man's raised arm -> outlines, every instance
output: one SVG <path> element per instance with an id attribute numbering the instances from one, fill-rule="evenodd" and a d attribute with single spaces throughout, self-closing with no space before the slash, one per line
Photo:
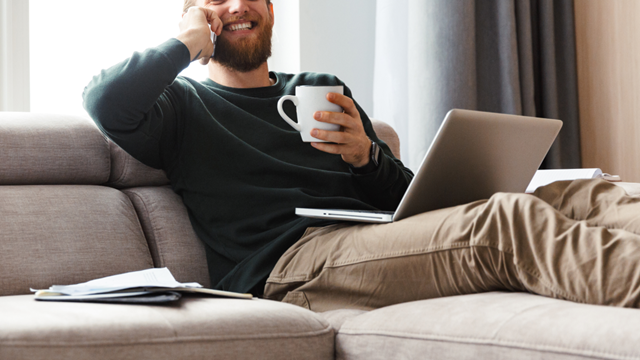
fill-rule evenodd
<path id="1" fill-rule="evenodd" d="M 209 23 L 218 34 L 222 29 L 222 24 L 213 11 L 201 8 L 194 8 L 184 14 L 180 26 L 180 35 L 154 48 L 148 49 L 141 53 L 136 52 L 130 58 L 102 72 L 93 78 L 83 93 L 84 107 L 102 131 L 117 144 L 130 154 L 147 165 L 157 168 L 164 167 L 160 154 L 161 140 L 168 146 L 175 146 L 177 141 L 176 122 L 181 110 L 178 101 L 185 91 L 184 87 L 170 87 L 178 75 L 193 60 L 204 58 L 208 59 L 213 51 L 210 35 Z"/>

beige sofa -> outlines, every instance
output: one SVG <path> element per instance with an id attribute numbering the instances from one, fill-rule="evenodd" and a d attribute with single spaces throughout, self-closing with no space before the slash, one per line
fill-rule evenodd
<path id="1" fill-rule="evenodd" d="M 168 267 L 179 281 L 195 281 L 210 287 L 203 247 L 191 229 L 185 208 L 179 197 L 170 190 L 163 172 L 145 167 L 105 139 L 90 120 L 71 116 L 0 112 L 0 359 L 308 359 L 640 359 L 640 310 L 584 305 L 529 294 L 496 292 L 411 302 L 367 312 L 348 309 L 319 313 L 275 301 L 188 297 L 174 305 L 158 306 L 36 302 L 28 288 L 45 288 L 53 284 L 71 284 L 118 273 L 154 267 Z M 376 123 L 376 130 L 397 153 L 398 143 L 394 132 L 383 123 Z M 637 185 L 625 184 L 630 191 L 637 191 Z"/>

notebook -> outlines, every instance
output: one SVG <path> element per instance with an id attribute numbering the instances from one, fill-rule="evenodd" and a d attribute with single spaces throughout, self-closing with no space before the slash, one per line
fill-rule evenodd
<path id="1" fill-rule="evenodd" d="M 490 198 L 495 192 L 524 192 L 554 141 L 562 126 L 562 122 L 558 120 L 466 110 L 454 109 L 448 112 L 425 155 L 415 175 L 395 212 L 329 209 L 296 208 L 295 212 L 298 216 L 338 220 L 378 223 L 386 223 L 400 220 L 425 212 Z"/>

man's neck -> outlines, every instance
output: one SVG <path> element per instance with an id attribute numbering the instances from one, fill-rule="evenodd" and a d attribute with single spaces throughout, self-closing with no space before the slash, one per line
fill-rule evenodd
<path id="1" fill-rule="evenodd" d="M 247 72 L 241 72 L 229 69 L 211 61 L 209 64 L 209 78 L 215 82 L 221 85 L 234 88 L 251 88 L 266 87 L 272 85 L 272 84 L 269 78 L 269 71 L 267 62 L 265 62 L 257 69 Z"/>

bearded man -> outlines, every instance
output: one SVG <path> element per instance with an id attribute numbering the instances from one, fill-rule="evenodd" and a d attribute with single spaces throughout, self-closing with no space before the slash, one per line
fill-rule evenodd
<path id="1" fill-rule="evenodd" d="M 395 210 L 413 176 L 376 135 L 366 114 L 354 101 L 347 86 L 343 94 L 329 93 L 326 99 L 344 108 L 344 112 L 315 112 L 316 120 L 340 125 L 340 131 L 311 130 L 311 136 L 328 142 L 304 143 L 280 116 L 276 105 L 281 96 L 294 94 L 296 85 L 344 85 L 336 76 L 315 73 L 287 74 L 268 71 L 274 13 L 270 0 L 188 0 L 177 37 L 138 54 L 102 72 L 84 89 L 84 106 L 102 131 L 128 153 L 149 166 L 163 169 L 186 205 L 193 228 L 205 246 L 211 281 L 214 288 L 242 292 L 297 304 L 318 311 L 340 308 L 375 308 L 399 302 L 491 290 L 526 291 L 583 302 L 629 306 L 640 305 L 640 212 L 640 201 L 627 198 L 623 190 L 605 182 L 577 182 L 556 184 L 539 190 L 535 196 L 520 194 L 497 194 L 491 199 L 423 214 L 387 225 L 354 225 L 294 216 L 295 207 Z M 194 60 L 208 65 L 209 78 L 201 82 L 177 75 Z M 218 36 L 213 59 L 212 31 Z M 605 215 L 610 208 L 615 208 L 616 217 Z M 593 262 L 593 258 L 606 258 L 611 261 Z"/>

